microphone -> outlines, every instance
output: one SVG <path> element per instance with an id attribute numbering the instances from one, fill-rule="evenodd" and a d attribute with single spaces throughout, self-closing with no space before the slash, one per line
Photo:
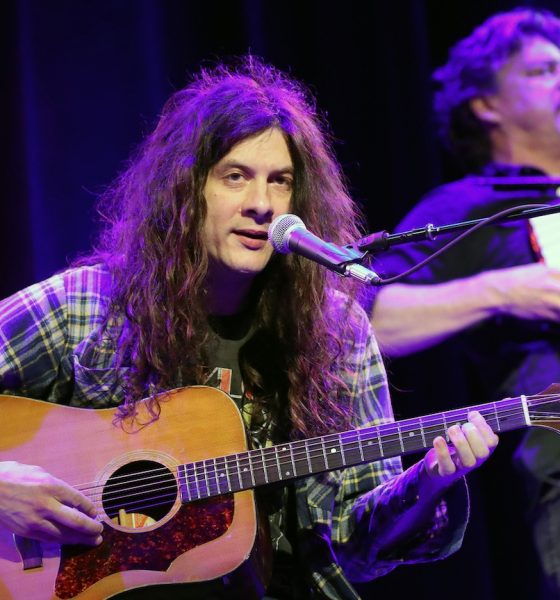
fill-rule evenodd
<path id="1" fill-rule="evenodd" d="M 268 238 L 271 244 L 276 251 L 283 254 L 294 253 L 320 264 L 333 271 L 343 276 L 349 276 L 371 285 L 377 285 L 381 280 L 377 274 L 363 266 L 354 262 L 361 259 L 363 255 L 349 248 L 345 248 L 329 242 L 324 241 L 309 231 L 303 222 L 298 216 L 291 214 L 285 214 L 276 218 L 271 224 L 268 231 Z"/>

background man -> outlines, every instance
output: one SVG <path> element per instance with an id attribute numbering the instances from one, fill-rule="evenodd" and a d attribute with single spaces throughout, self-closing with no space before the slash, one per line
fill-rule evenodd
<path id="1" fill-rule="evenodd" d="M 291 210 L 318 234 L 342 244 L 358 237 L 356 214 L 311 103 L 301 86 L 251 57 L 237 71 L 221 67 L 203 74 L 169 100 L 157 125 L 124 172 L 106 194 L 101 209 L 107 221 L 96 251 L 78 266 L 6 299 L 1 306 L 0 390 L 80 407 L 119 406 L 118 421 L 135 419 L 137 400 L 146 396 L 152 418 L 157 421 L 162 400 L 156 393 L 183 385 L 216 383 L 236 398 L 256 444 L 297 439 L 391 419 L 391 412 L 384 371 L 366 315 L 346 294 L 353 291 L 324 269 L 297 256 L 273 256 L 266 232 L 274 217 Z M 462 475 L 484 462 L 498 440 L 479 413 L 472 413 L 468 423 L 448 429 L 454 450 L 439 436 L 425 459 L 401 475 L 398 458 L 303 479 L 267 499 L 278 570 L 268 593 L 279 598 L 357 598 L 350 581 L 377 577 L 403 562 L 418 562 L 444 556 L 458 547 L 467 515 Z M 56 542 L 102 544 L 103 529 L 91 499 L 39 468 L 6 461 L 0 465 L 0 524 L 21 536 Z M 160 597 L 183 597 L 180 587 L 164 586 Z M 148 589 L 146 598 L 158 598 L 156 589 Z M 126 596 L 142 596 L 141 589 Z M 205 587 L 201 597 L 211 597 Z"/>
<path id="2" fill-rule="evenodd" d="M 488 401 L 514 395 L 538 393 L 560 377 L 560 271 L 541 262 L 538 241 L 524 220 L 484 228 L 410 277 L 405 284 L 395 284 L 379 290 L 373 309 L 373 323 L 384 352 L 393 357 L 413 356 L 400 364 L 410 377 L 397 382 L 401 387 L 414 389 L 420 398 L 440 396 L 431 408 L 441 409 L 453 402 L 459 404 Z M 447 64 L 434 73 L 440 89 L 435 98 L 435 108 L 444 137 L 452 151 L 472 173 L 490 176 L 560 175 L 560 21 L 548 12 L 520 10 L 493 16 L 452 49 Z M 528 434 L 517 455 L 527 473 L 535 538 L 546 579 L 542 597 L 560 597 L 560 484 L 560 437 L 536 429 Z M 531 566 L 520 523 L 515 483 L 504 459 L 502 467 L 491 470 L 492 489 L 486 489 L 491 506 L 487 517 L 494 557 L 505 568 L 495 596 L 509 592 L 512 582 L 520 597 L 535 597 L 533 588 L 524 589 Z M 396 228 L 401 231 L 431 223 L 444 224 L 484 217 L 522 202 L 510 193 L 507 199 L 471 176 L 430 192 Z M 412 244 L 395 250 L 381 260 L 387 275 L 403 272 L 449 240 L 443 237 L 435 243 Z M 510 566 L 523 560 L 525 570 L 514 572 Z"/>

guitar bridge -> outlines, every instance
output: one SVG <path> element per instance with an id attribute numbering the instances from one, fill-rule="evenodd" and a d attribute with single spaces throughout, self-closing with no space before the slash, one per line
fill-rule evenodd
<path id="1" fill-rule="evenodd" d="M 28 538 L 14 534 L 14 543 L 22 561 L 23 566 L 23 570 L 26 570 L 43 567 L 43 552 L 41 542 Z"/>

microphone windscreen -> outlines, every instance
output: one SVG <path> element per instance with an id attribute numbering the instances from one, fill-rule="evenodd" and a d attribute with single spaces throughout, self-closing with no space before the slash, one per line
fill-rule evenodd
<path id="1" fill-rule="evenodd" d="M 286 254 L 291 252 L 288 242 L 289 242 L 290 234 L 293 229 L 306 229 L 305 225 L 301 219 L 297 216 L 292 214 L 284 214 L 273 220 L 268 230 L 268 238 L 271 244 L 276 251 L 283 254 Z"/>

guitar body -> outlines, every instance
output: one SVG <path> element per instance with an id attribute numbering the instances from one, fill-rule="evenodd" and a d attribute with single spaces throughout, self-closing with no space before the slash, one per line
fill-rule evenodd
<path id="1" fill-rule="evenodd" d="M 104 524 L 103 543 L 99 547 L 65 546 L 38 543 L 14 536 L 0 526 L 0 596 L 3 600 L 24 599 L 43 600 L 77 598 L 81 600 L 107 599 L 123 590 L 154 584 L 201 582 L 219 578 L 244 569 L 243 579 L 256 582 L 254 595 L 243 593 L 248 598 L 262 595 L 268 553 L 258 553 L 253 546 L 264 537 L 257 531 L 258 519 L 252 491 L 246 490 L 183 504 L 176 474 L 178 465 L 246 451 L 247 445 L 242 418 L 236 406 L 226 394 L 212 388 L 192 387 L 174 391 L 162 398 L 160 418 L 147 426 L 114 425 L 115 409 L 91 410 L 74 408 L 13 396 L 0 396 L 0 412 L 4 426 L 0 442 L 0 462 L 9 460 L 40 466 L 53 475 L 81 490 L 93 500 Z M 142 481 L 143 506 L 153 507 L 138 513 L 133 509 L 135 500 L 118 488 L 131 481 Z M 146 401 L 141 401 L 136 423 L 149 423 Z M 155 468 L 164 476 L 151 486 L 146 472 Z M 255 563 L 255 573 L 247 573 L 251 557 Z"/>
<path id="2" fill-rule="evenodd" d="M 479 410 L 495 433 L 536 425 L 557 428 L 560 423 L 560 385 L 554 384 L 541 393 L 530 397 L 523 396 L 451 411 L 249 450 L 241 415 L 230 397 L 217 389 L 200 386 L 171 391 L 160 398 L 161 414 L 152 424 L 146 401 L 139 402 L 136 421 L 115 425 L 116 409 L 94 410 L 71 408 L 15 396 L 0 396 L 0 414 L 4 428 L 0 440 L 0 460 L 37 465 L 81 491 L 93 501 L 104 526 L 103 543 L 98 547 L 48 545 L 19 537 L 0 527 L 0 600 L 106 600 L 125 590 L 159 584 L 219 582 L 228 587 L 224 596 L 251 600 L 262 597 L 271 572 L 272 554 L 268 538 L 267 516 L 257 514 L 252 490 L 258 487 L 431 448 L 434 438 L 447 435 L 448 425 L 467 421 L 470 410 Z"/>

